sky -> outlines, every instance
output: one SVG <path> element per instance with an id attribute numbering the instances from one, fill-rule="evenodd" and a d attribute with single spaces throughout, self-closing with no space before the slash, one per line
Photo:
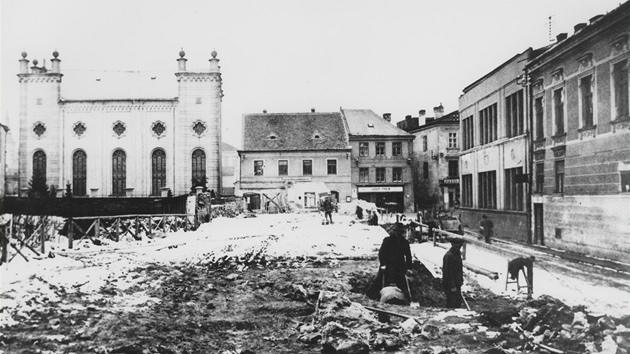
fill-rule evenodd
<path id="1" fill-rule="evenodd" d="M 2 0 L 0 4 L 1 74 L 0 121 L 11 129 L 9 141 L 16 141 L 19 129 L 18 80 L 20 52 L 27 51 L 29 60 L 45 60 L 49 69 L 53 50 L 58 50 L 63 76 L 61 97 L 71 98 L 85 90 L 78 82 L 121 72 L 157 75 L 160 83 L 176 94 L 175 74 L 179 49 L 186 51 L 188 71 L 208 69 L 212 50 L 217 51 L 222 73 L 224 97 L 222 103 L 223 141 L 241 148 L 241 116 L 248 113 L 277 112 L 339 111 L 340 107 L 351 109 L 370 109 L 378 114 L 391 113 L 394 124 L 424 108 L 431 117 L 434 107 L 443 104 L 447 113 L 458 109 L 458 99 L 465 87 L 518 53 L 546 45 L 560 32 L 572 34 L 574 25 L 615 9 L 622 0 L 445 0 L 441 1 L 401 0 L 380 1 L 368 0 L 256 0 L 213 1 L 209 0 Z"/>

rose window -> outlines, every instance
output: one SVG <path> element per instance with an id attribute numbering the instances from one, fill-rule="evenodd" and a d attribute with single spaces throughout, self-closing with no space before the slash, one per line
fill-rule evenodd
<path id="1" fill-rule="evenodd" d="M 125 125 L 122 122 L 118 121 L 120 122 L 116 122 L 113 127 L 113 130 L 116 135 L 120 137 L 121 136 L 125 133 L 126 129 Z"/>
<path id="2" fill-rule="evenodd" d="M 199 121 L 198 121 L 193 124 L 193 131 L 199 136 L 203 135 L 206 130 L 207 129 L 205 124 L 203 122 Z"/>
<path id="3" fill-rule="evenodd" d="M 39 122 L 35 124 L 33 128 L 33 132 L 39 137 L 41 137 L 46 131 L 46 129 L 43 123 Z"/>
<path id="4" fill-rule="evenodd" d="M 165 131 L 165 127 L 163 123 L 161 122 L 157 122 L 153 124 L 152 129 L 152 130 L 157 137 L 161 137 L 162 135 Z"/>
<path id="5" fill-rule="evenodd" d="M 77 122 L 79 123 L 76 123 L 73 129 L 74 133 L 78 136 L 80 137 L 81 136 L 85 133 L 86 129 L 85 125 L 81 122 Z"/>

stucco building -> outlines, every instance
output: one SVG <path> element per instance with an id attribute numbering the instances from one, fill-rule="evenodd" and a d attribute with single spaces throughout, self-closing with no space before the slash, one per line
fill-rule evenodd
<path id="1" fill-rule="evenodd" d="M 459 181 L 459 110 L 444 115 L 444 106 L 434 107 L 434 117 L 426 117 L 425 110 L 419 111 L 419 117 L 415 118 L 419 125 L 414 124 L 413 117 L 402 122 L 412 122 L 404 125 L 407 131 L 416 137 L 413 143 L 414 169 L 414 187 L 418 209 L 442 208 L 448 211 L 459 205 L 460 196 Z"/>
<path id="2" fill-rule="evenodd" d="M 478 230 L 482 215 L 486 214 L 494 223 L 495 238 L 509 238 L 525 242 L 530 240 L 529 228 L 528 197 L 529 192 L 527 175 L 531 173 L 530 166 L 530 142 L 528 124 L 528 96 L 523 78 L 525 66 L 540 51 L 530 48 L 514 56 L 464 89 L 459 99 L 460 121 L 460 156 L 461 214 L 463 223 L 473 229 Z"/>
<path id="3" fill-rule="evenodd" d="M 412 161 L 412 148 L 414 136 L 395 126 L 391 122 L 391 116 L 388 112 L 381 117 L 372 111 L 365 109 L 340 109 L 347 125 L 348 137 L 352 152 L 352 198 L 365 200 L 374 203 L 379 207 L 392 212 L 415 212 Z"/>
<path id="4" fill-rule="evenodd" d="M 61 190 L 70 182 L 74 197 L 89 196 L 100 197 L 161 195 L 169 189 L 175 195 L 188 193 L 196 180 L 198 184 L 206 179 L 208 190 L 221 191 L 221 120 L 222 80 L 216 52 L 212 53 L 208 69 L 201 72 L 187 72 L 185 53 L 181 50 L 177 70 L 168 80 L 171 86 L 177 85 L 177 96 L 153 96 L 144 91 L 120 98 L 117 94 L 84 98 L 67 97 L 64 93 L 59 55 L 55 50 L 49 70 L 34 59 L 30 68 L 26 53 L 22 53 L 19 72 L 20 92 L 19 187 L 23 195 L 33 177 L 43 178 L 47 184 Z M 117 92 L 127 91 L 126 83 L 109 82 L 96 78 L 94 84 L 110 85 Z M 140 77 L 148 87 L 163 77 Z"/>
<path id="5" fill-rule="evenodd" d="M 289 206 L 300 209 L 317 210 L 321 194 L 331 193 L 341 203 L 351 196 L 351 150 L 342 116 L 339 112 L 315 112 L 314 109 L 306 113 L 273 113 L 247 114 L 243 115 L 243 149 L 238 151 L 240 159 L 240 176 L 236 194 L 245 197 L 249 209 L 273 212 Z"/>
<path id="6" fill-rule="evenodd" d="M 240 160 L 238 154 L 237 148 L 224 142 L 222 144 L 222 189 L 221 194 L 224 196 L 233 196 L 235 193 L 235 184 L 237 181 L 239 176 Z"/>
<path id="7" fill-rule="evenodd" d="M 533 242 L 549 246 L 627 262 L 630 249 L 630 161 L 629 70 L 630 2 L 626 2 L 607 14 L 595 16 L 587 23 L 576 24 L 573 35 L 560 34 L 555 44 L 528 64 L 526 68 L 530 74 L 533 112 L 532 129 L 534 133 L 533 152 Z"/>

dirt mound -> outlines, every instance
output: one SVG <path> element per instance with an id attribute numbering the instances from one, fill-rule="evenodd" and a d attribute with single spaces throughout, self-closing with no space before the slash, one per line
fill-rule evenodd
<path id="1" fill-rule="evenodd" d="M 435 278 L 422 262 L 418 261 L 413 261 L 413 274 L 408 277 L 412 302 L 416 302 L 423 306 L 443 306 L 446 300 L 442 288 L 441 279 Z M 377 274 L 377 269 L 373 274 L 362 272 L 356 272 L 352 274 L 349 282 L 352 287 L 351 291 L 356 293 L 365 294 L 371 299 L 378 300 L 378 293 L 381 287 L 381 281 Z"/>

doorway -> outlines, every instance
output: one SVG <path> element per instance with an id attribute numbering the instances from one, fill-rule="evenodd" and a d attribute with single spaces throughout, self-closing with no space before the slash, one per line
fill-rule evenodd
<path id="1" fill-rule="evenodd" d="M 545 245 L 544 238 L 544 232 L 543 209 L 543 204 L 539 203 L 534 203 L 534 244 L 539 244 L 543 246 Z"/>

